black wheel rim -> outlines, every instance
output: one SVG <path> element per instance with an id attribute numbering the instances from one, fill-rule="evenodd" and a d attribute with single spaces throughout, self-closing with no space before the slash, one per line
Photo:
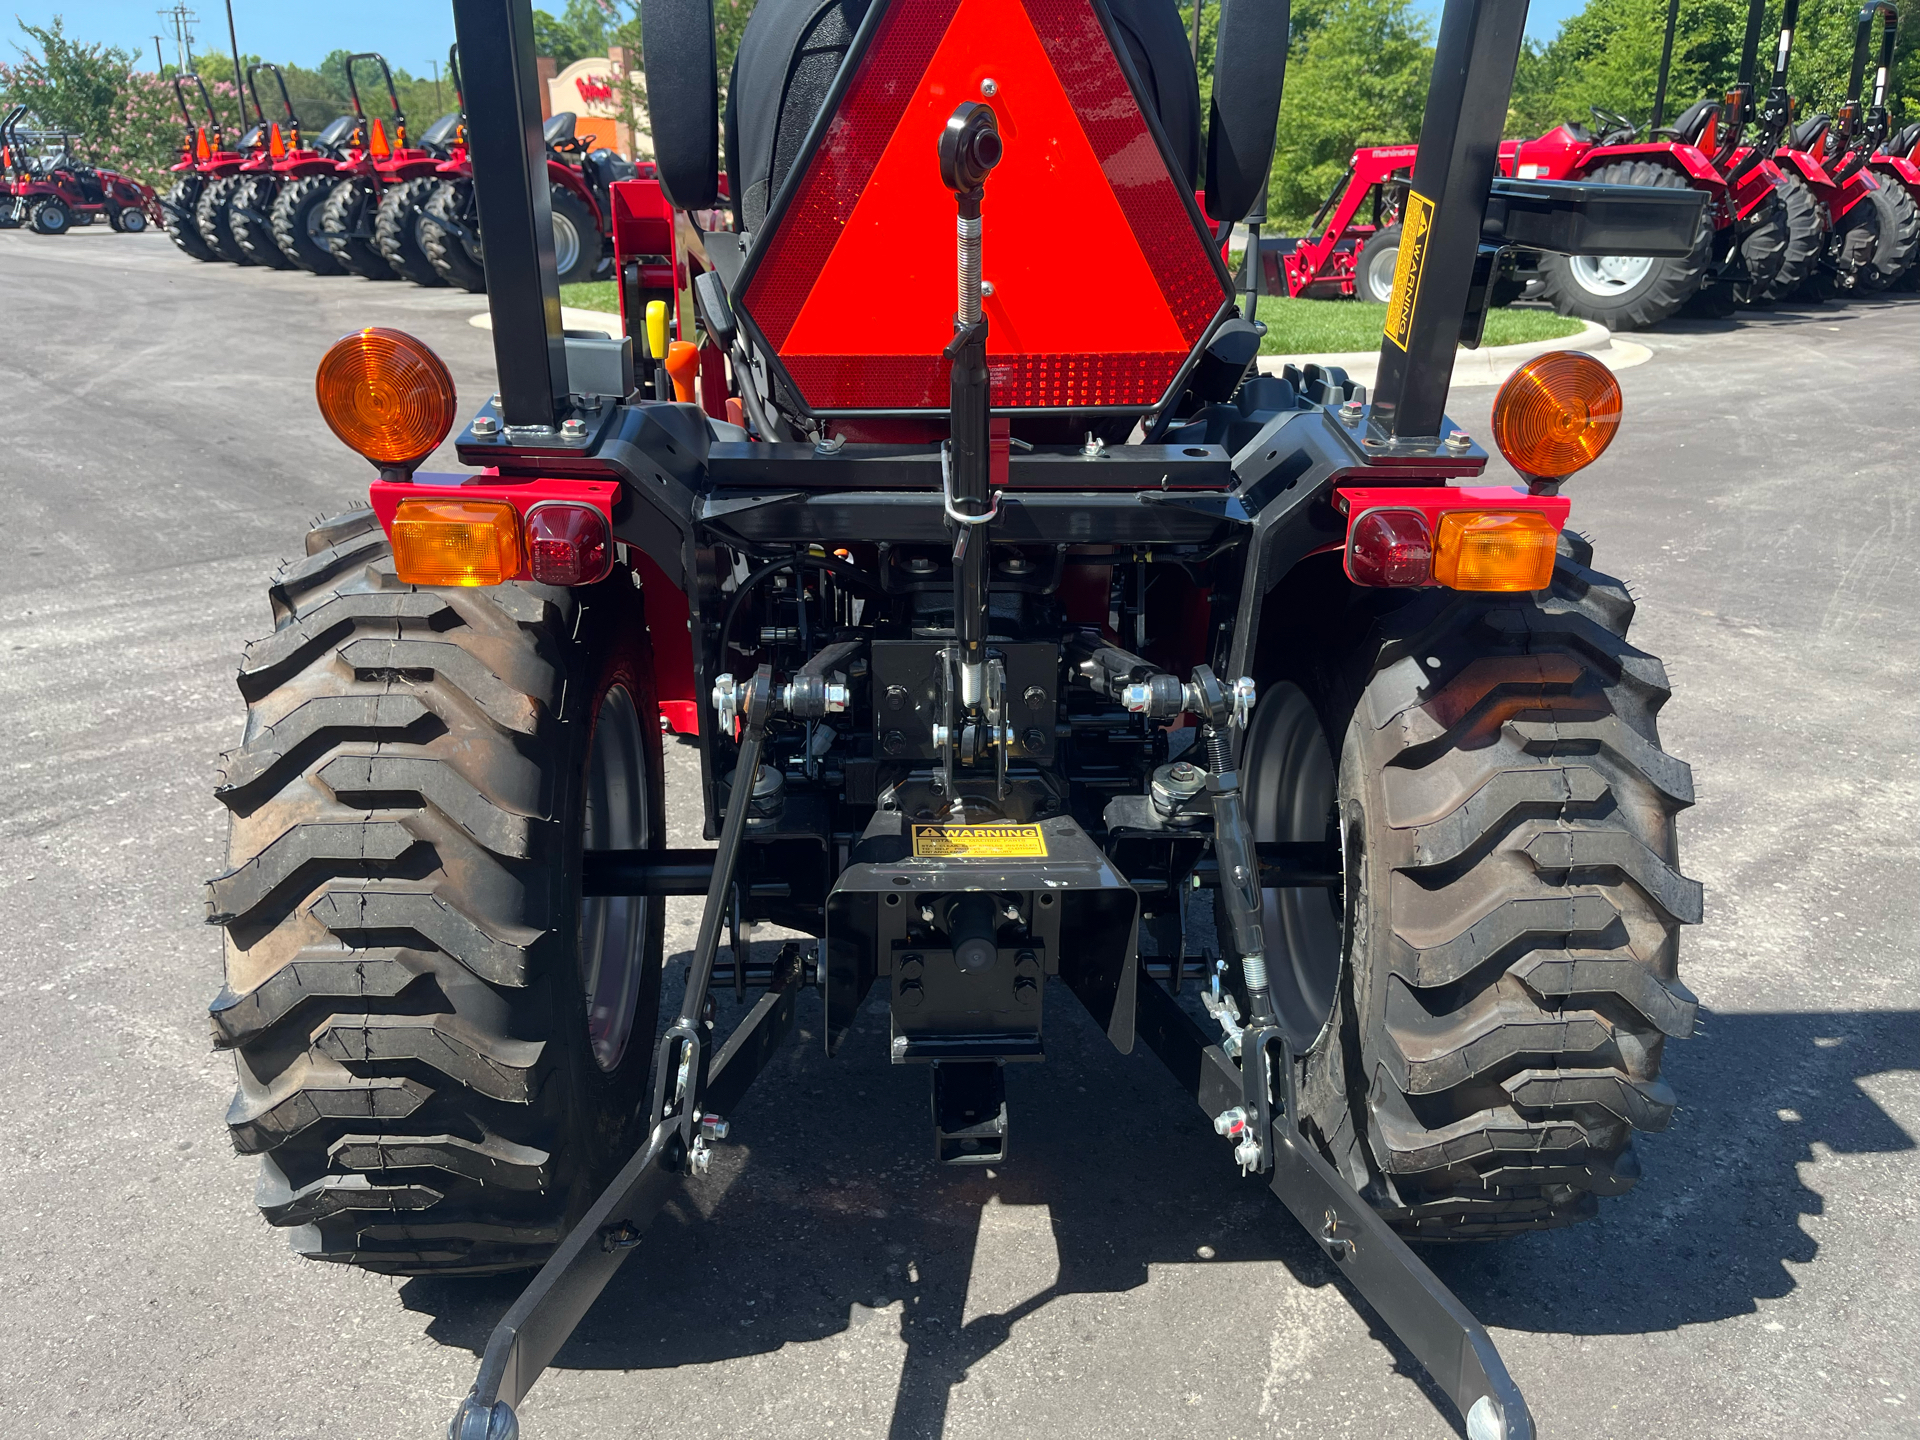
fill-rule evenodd
<path id="1" fill-rule="evenodd" d="M 1314 707 L 1299 687 L 1282 681 L 1262 695 L 1247 737 L 1244 769 L 1249 818 L 1256 841 L 1327 842 L 1337 840 L 1338 772 Z M 1304 1053 L 1316 1039 L 1332 1011 L 1342 951 L 1341 891 L 1322 888 L 1265 888 L 1262 920 L 1271 990 L 1276 1012 L 1297 1053 Z"/>
<path id="2" fill-rule="evenodd" d="M 617 1069 L 628 1052 L 643 973 L 650 896 L 602 896 L 582 899 L 580 906 L 578 966 L 586 1004 L 588 1037 L 596 1064 L 606 1073 Z M 582 850 L 646 848 L 651 842 L 646 773 L 638 710 L 628 690 L 616 684 L 603 697 L 595 722 L 588 757 L 582 831 Z"/>

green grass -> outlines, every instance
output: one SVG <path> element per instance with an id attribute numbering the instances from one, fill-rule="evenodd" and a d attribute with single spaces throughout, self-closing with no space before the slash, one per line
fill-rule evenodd
<path id="1" fill-rule="evenodd" d="M 609 280 L 561 286 L 561 302 L 563 306 L 617 314 L 620 308 L 616 283 Z"/>
<path id="2" fill-rule="evenodd" d="M 1387 307 L 1383 304 L 1353 300 L 1309 300 L 1261 296 L 1258 315 L 1269 327 L 1261 348 L 1263 354 L 1292 355 L 1376 350 L 1381 342 Z M 1488 314 L 1483 345 L 1491 346 L 1557 339 L 1580 333 L 1581 321 L 1539 309 L 1496 308 Z"/>

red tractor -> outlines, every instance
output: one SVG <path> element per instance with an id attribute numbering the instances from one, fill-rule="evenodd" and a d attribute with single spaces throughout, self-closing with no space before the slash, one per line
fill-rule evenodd
<path id="1" fill-rule="evenodd" d="M 1471 1440 L 1533 1440 L 1530 1409 L 1486 1332 L 1406 1242 L 1501 1237 L 1579 1221 L 1640 1179 L 1633 1135 L 1665 1128 L 1676 1105 L 1660 1057 L 1696 1023 L 1676 955 L 1703 897 L 1678 866 L 1675 818 L 1694 798 L 1689 769 L 1659 748 L 1666 671 L 1627 639 L 1635 603 L 1571 528 L 1565 481 L 1601 456 L 1620 425 L 1621 389 L 1592 357 L 1559 352 L 1528 362 L 1494 402 L 1490 433 L 1513 475 L 1445 414 L 1455 349 L 1486 309 L 1485 255 L 1506 245 L 1635 248 L 1606 187 L 1493 183 L 1526 0 L 1446 0 L 1375 388 L 1321 367 L 1263 376 L 1214 227 L 1249 214 L 1271 162 L 1288 28 L 1285 0 L 1223 0 L 1209 109 L 1173 0 L 844 0 L 760 0 L 728 86 L 727 188 L 740 226 L 697 234 L 703 265 L 675 232 L 721 202 L 721 120 L 710 0 L 643 0 L 657 177 L 609 187 L 627 335 L 563 332 L 529 0 L 455 0 L 475 220 L 484 225 L 496 393 L 462 413 L 447 367 L 418 339 L 378 326 L 346 335 L 319 360 L 316 399 L 330 428 L 373 466 L 367 504 L 318 523 L 269 589 L 274 626 L 240 664 L 247 729 L 222 766 L 232 862 L 207 888 L 227 959 L 211 1030 L 238 1063 L 230 1136 L 263 1164 L 256 1200 L 303 1256 L 400 1276 L 537 1271 L 491 1336 L 451 1440 L 509 1440 L 523 1397 L 668 1202 L 697 1227 L 734 1125 L 839 1125 L 888 1165 L 962 1164 L 991 1190 L 1024 1102 L 1042 1169 L 1103 1166 L 1102 1145 L 1152 1145 L 1137 1122 L 1072 1133 L 1053 1095 L 1089 1072 L 1079 1034 L 1159 1056 L 1198 1133 L 1219 1136 L 1213 1184 L 1271 1191 L 1457 1409 Z M 930 1091 L 930 1133 L 903 1138 L 796 1085 L 742 1116 L 748 1090 L 799 1026 L 829 1055 L 864 1044 Z M 698 813 L 713 849 L 670 849 L 662 727 L 690 738 L 699 779 L 673 803 Z M 1686 254 L 1708 197 L 1684 190 L 1639 203 L 1647 249 Z M 1102 264 L 1101 305 L 1061 286 L 1061 212 Z M 664 901 L 701 897 L 689 963 L 666 959 Z M 799 936 L 775 947 L 720 941 L 759 922 Z M 458 425 L 453 472 L 420 469 Z"/>
<path id="2" fill-rule="evenodd" d="M 26 106 L 15 106 L 0 127 L 0 150 L 5 152 L 0 174 L 5 176 L 8 223 L 45 235 L 57 235 L 104 217 L 113 230 L 136 233 L 145 229 L 150 217 L 159 213 L 153 189 L 117 172 L 85 163 L 73 154 L 73 135 L 54 131 L 30 131 L 25 128 Z M 36 140 L 46 147 L 37 156 L 30 151 Z"/>
<path id="3" fill-rule="evenodd" d="M 1884 182 L 1898 183 L 1904 190 L 1908 201 L 1920 210 L 1920 122 L 1915 122 L 1893 136 L 1880 148 L 1873 153 L 1870 163 L 1877 177 Z M 1907 290 L 1920 289 L 1920 260 L 1909 265 L 1894 287 Z"/>
<path id="4" fill-rule="evenodd" d="M 301 124 L 278 66 L 257 61 L 246 68 L 247 93 L 252 102 L 255 124 L 241 145 L 250 155 L 234 174 L 209 183 L 196 214 L 201 232 L 221 253 L 244 263 L 276 269 L 295 268 L 299 262 L 280 247 L 273 234 L 272 211 L 282 189 L 292 176 L 331 169 L 321 148 L 307 148 Z M 259 100 L 257 77 L 263 71 L 270 73 L 279 89 L 280 117 L 269 123 Z"/>
<path id="5" fill-rule="evenodd" d="M 226 149 L 226 135 L 203 79 L 193 72 L 173 77 L 172 84 L 185 128 L 181 157 L 170 169 L 178 177 L 166 196 L 159 201 L 167 233 L 175 245 L 194 259 L 208 262 L 221 258 L 209 239 L 202 234 L 198 220 L 198 205 L 209 183 L 235 173 L 248 157 L 239 151 Z M 203 116 L 196 117 L 188 102 L 186 86 L 189 81 L 197 88 Z"/>
<path id="6" fill-rule="evenodd" d="M 372 280 L 392 280 L 402 278 L 380 249 L 376 239 L 377 213 L 384 195 L 404 182 L 432 175 L 439 161 L 428 150 L 408 144 L 407 124 L 387 62 L 378 53 L 366 52 L 347 56 L 346 75 L 352 108 L 351 135 L 343 144 L 343 156 L 336 166 L 337 177 L 320 211 L 319 223 L 334 259 L 346 272 Z M 358 91 L 356 67 L 365 61 L 378 65 L 388 94 L 391 134 L 386 119 L 367 116 Z"/>
<path id="7" fill-rule="evenodd" d="M 1869 163 L 1888 133 L 1885 91 L 1896 40 L 1897 13 L 1891 0 L 1869 0 L 1859 14 L 1847 96 L 1836 114 L 1818 113 L 1792 126 L 1774 158 L 1802 178 L 1829 218 L 1832 229 L 1825 248 L 1801 290 L 1813 299 L 1883 290 L 1899 282 L 1913 264 L 1920 245 L 1920 211 L 1897 176 L 1879 174 Z M 1880 34 L 1878 65 L 1870 104 L 1862 106 L 1865 71 L 1877 24 Z M 1792 29 L 1783 28 L 1776 74 L 1776 90 L 1783 95 Z"/>
<path id="8" fill-rule="evenodd" d="M 562 285 L 585 282 L 607 273 L 613 261 L 610 184 L 651 172 L 608 149 L 588 150 L 576 133 L 576 115 L 562 111 L 544 121 L 553 238 Z M 441 281 L 477 294 L 486 287 L 478 213 L 466 140 L 467 120 L 457 45 L 449 56 L 449 70 L 461 108 L 445 160 L 438 166 L 439 184 L 419 209 L 418 240 Z"/>

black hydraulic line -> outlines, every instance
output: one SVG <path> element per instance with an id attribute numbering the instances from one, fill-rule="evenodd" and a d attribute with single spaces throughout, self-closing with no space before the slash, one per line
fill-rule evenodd
<path id="1" fill-rule="evenodd" d="M 746 596 L 769 576 L 781 570 L 802 566 L 819 569 L 858 586 L 881 598 L 887 598 L 884 588 L 858 568 L 837 558 L 800 553 L 768 562 L 752 572 L 736 586 L 723 613 L 719 639 L 722 664 L 727 663 L 725 659 L 737 613 Z"/>
<path id="2" fill-rule="evenodd" d="M 1661 59 L 1659 66 L 1652 116 L 1649 123 L 1649 138 L 1662 126 L 1664 118 L 1664 112 L 1679 5 L 1679 0 L 1669 0 Z"/>
<path id="3" fill-rule="evenodd" d="M 1268 1186 L 1456 1405 L 1471 1436 L 1497 1435 L 1506 1440 L 1535 1440 L 1528 1405 L 1483 1326 L 1301 1134 L 1292 1083 L 1292 1052 L 1279 1042 L 1280 1103 L 1274 1109 L 1268 1140 L 1272 1161 Z M 1216 1121 L 1243 1103 L 1244 1079 L 1241 1069 L 1166 989 L 1141 969 L 1136 1008 L 1136 1034 L 1151 1047 L 1208 1118 Z"/>

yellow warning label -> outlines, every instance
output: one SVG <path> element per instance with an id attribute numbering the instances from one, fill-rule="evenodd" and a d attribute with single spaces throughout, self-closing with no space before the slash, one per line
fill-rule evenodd
<path id="1" fill-rule="evenodd" d="M 1424 196 L 1410 191 L 1401 219 L 1402 232 L 1384 331 L 1386 338 L 1404 351 L 1408 348 L 1412 320 L 1430 236 L 1434 204 Z"/>
<path id="2" fill-rule="evenodd" d="M 996 859 L 1045 858 L 1048 853 L 1041 827 L 1037 825 L 993 824 L 972 825 L 952 824 L 915 824 L 912 828 L 914 858 L 948 859 L 963 858 L 992 858 Z"/>

